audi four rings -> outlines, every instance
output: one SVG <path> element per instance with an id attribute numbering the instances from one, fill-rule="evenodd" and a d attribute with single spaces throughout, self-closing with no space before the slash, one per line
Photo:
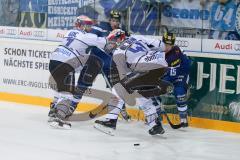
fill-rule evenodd
<path id="1" fill-rule="evenodd" d="M 236 51 L 240 51 L 240 44 L 235 44 L 234 47 L 235 52 Z"/>
<path id="2" fill-rule="evenodd" d="M 6 29 L 6 34 L 9 35 L 16 35 L 17 34 L 17 30 L 15 29 Z"/>
<path id="3" fill-rule="evenodd" d="M 38 37 L 44 37 L 45 36 L 45 32 L 43 31 L 34 31 L 33 34 L 33 36 Z"/>
<path id="4" fill-rule="evenodd" d="M 189 42 L 186 40 L 176 40 L 175 43 L 177 46 L 182 47 L 188 47 L 189 46 Z"/>

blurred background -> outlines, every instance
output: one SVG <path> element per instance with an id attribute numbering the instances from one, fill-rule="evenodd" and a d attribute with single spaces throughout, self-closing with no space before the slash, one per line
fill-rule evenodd
<path id="1" fill-rule="evenodd" d="M 121 22 L 130 33 L 149 35 L 162 35 L 163 32 L 167 30 L 175 33 L 179 37 L 212 39 L 233 40 L 240 40 L 240 8 L 239 6 L 240 0 L 168 0 L 67 0 L 63 1 L 57 0 L 0 0 L 0 26 L 30 27 L 37 28 L 60 29 L 72 29 L 74 20 L 77 15 L 85 14 L 94 19 L 99 24 L 108 22 L 111 9 L 120 11 L 122 15 Z"/>

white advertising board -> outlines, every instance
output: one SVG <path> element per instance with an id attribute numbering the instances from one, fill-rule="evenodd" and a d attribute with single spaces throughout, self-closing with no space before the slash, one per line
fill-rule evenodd
<path id="1" fill-rule="evenodd" d="M 65 34 L 66 34 L 67 30 L 59 30 L 51 29 L 47 29 L 48 34 L 47 35 L 47 40 L 52 41 L 61 41 Z"/>
<path id="2" fill-rule="evenodd" d="M 1 72 L 0 76 L 1 80 L 0 85 L 1 83 L 0 92 L 6 92 L 20 94 L 24 94 L 28 95 L 37 96 L 49 97 L 51 88 L 48 84 L 48 80 L 50 75 L 48 70 L 49 58 L 51 51 L 53 51 L 57 44 L 56 42 L 49 43 L 46 41 L 39 41 L 4 39 L 0 39 L 0 48 L 1 58 L 0 62 Z"/>
<path id="3" fill-rule="evenodd" d="M 59 42 L 40 41 L 27 40 L 15 39 L 4 38 L 0 38 L 0 52 L 1 56 L 0 63 L 1 72 L 0 77 L 0 92 L 12 93 L 13 94 L 18 94 L 48 98 L 53 98 L 54 92 L 51 87 L 49 83 L 50 74 L 48 69 L 49 67 L 49 59 L 51 52 L 55 49 Z M 92 88 L 103 91 L 108 92 L 111 91 L 106 88 L 106 84 L 102 76 L 100 74 L 94 83 Z M 82 102 L 98 103 L 102 101 L 98 99 L 91 100 L 93 99 L 85 96 Z M 78 72 L 75 76 L 78 78 Z"/>
<path id="4" fill-rule="evenodd" d="M 61 40 L 64 36 L 67 31 L 68 30 L 63 30 L 45 29 L 36 28 L 18 27 L 12 27 L 0 26 L 0 37 L 7 38 L 16 38 L 27 39 L 40 40 L 57 41 L 61 41 Z"/>
<path id="5" fill-rule="evenodd" d="M 18 28 L 16 27 L 12 27 L 0 26 L 0 37 L 15 38 L 19 37 L 18 36 Z"/>
<path id="6" fill-rule="evenodd" d="M 201 50 L 201 39 L 187 38 L 177 37 L 175 43 L 177 45 L 181 48 L 182 51 L 186 52 L 186 53 L 191 51 L 194 52 L 200 52 Z"/>
<path id="7" fill-rule="evenodd" d="M 204 39 L 202 41 L 202 53 L 207 52 L 219 54 L 236 55 L 240 55 L 240 41 L 221 40 Z"/>

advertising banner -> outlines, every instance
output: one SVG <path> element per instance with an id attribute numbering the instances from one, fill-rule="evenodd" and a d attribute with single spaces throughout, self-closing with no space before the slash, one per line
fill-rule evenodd
<path id="1" fill-rule="evenodd" d="M 177 37 L 175 43 L 175 44 L 179 46 L 182 51 L 187 53 L 188 52 L 190 51 L 199 52 L 201 51 L 201 39 L 187 38 Z"/>
<path id="2" fill-rule="evenodd" d="M 183 0 L 179 1 L 175 1 L 171 3 L 167 4 L 163 6 L 161 23 L 164 25 L 171 26 L 175 26 L 189 28 L 199 28 L 216 30 L 221 31 L 234 31 L 235 29 L 237 3 L 235 0 L 231 0 L 225 4 L 223 5 L 218 2 L 206 2 L 204 5 L 199 2 L 201 1 L 193 1 L 189 2 L 188 0 Z"/>
<path id="3" fill-rule="evenodd" d="M 199 1 L 194 1 L 183 0 L 179 1 L 174 1 L 171 3 L 166 3 L 163 7 L 161 15 L 161 24 L 164 25 L 169 26 L 173 26 L 189 28 L 199 28 L 210 29 L 210 21 L 211 17 L 210 10 L 212 3 L 208 3 L 203 7 L 200 3 Z"/>
<path id="4" fill-rule="evenodd" d="M 67 31 L 68 30 L 64 30 L 46 29 L 37 28 L 19 27 L 10 27 L 0 26 L 0 37 L 11 38 L 16 38 L 29 39 L 40 40 L 57 41 L 61 41 Z"/>
<path id="5" fill-rule="evenodd" d="M 40 28 L 46 28 L 47 20 L 47 13 L 43 13 L 31 12 L 22 12 L 20 16 L 21 16 L 20 23 L 19 22 L 19 27 L 23 27 Z"/>
<path id="6" fill-rule="evenodd" d="M 223 40 L 217 40 L 207 39 L 203 39 L 202 42 L 202 52 L 207 52 L 220 54 L 235 55 L 240 55 L 240 41 Z"/>
<path id="7" fill-rule="evenodd" d="M 0 37 L 15 38 L 19 37 L 18 36 L 18 27 L 12 27 L 0 26 Z"/>
<path id="8" fill-rule="evenodd" d="M 77 15 L 76 16 L 77 11 L 76 13 L 79 4 L 79 0 L 58 1 L 52 0 L 48 0 L 48 28 L 53 29 L 69 29 L 73 28 L 75 19 Z"/>
<path id="9" fill-rule="evenodd" d="M 43 40 L 47 40 L 47 30 L 45 29 L 35 28 L 31 28 L 19 27 L 18 30 L 18 38 L 27 39 Z"/>
<path id="10" fill-rule="evenodd" d="M 205 118 L 217 120 L 231 121 L 236 122 L 240 122 L 240 62 L 240 58 L 236 59 L 222 59 L 221 55 L 218 57 L 220 58 L 200 57 L 191 56 L 192 63 L 190 76 L 189 93 L 189 100 L 188 104 L 189 110 L 189 114 L 194 117 Z M 175 99 L 173 95 L 168 95 L 163 97 L 163 103 L 166 107 L 166 111 L 173 113 L 177 113 L 176 105 Z"/>
<path id="11" fill-rule="evenodd" d="M 48 29 L 47 32 L 48 33 L 47 36 L 47 40 L 52 41 L 61 41 L 66 33 L 68 31 L 66 30 L 60 30 L 52 29 Z"/>
<path id="12" fill-rule="evenodd" d="M 230 1 L 226 3 L 223 5 L 218 2 L 214 2 L 211 7 L 211 28 L 215 30 L 224 31 L 231 31 L 235 30 L 236 12 L 237 8 L 237 4 L 235 0 L 230 0 Z"/>
<path id="13" fill-rule="evenodd" d="M 20 21 L 19 26 L 21 27 L 25 27 L 42 28 L 46 28 L 47 20 L 48 5 L 48 1 L 46 0 L 20 0 L 20 13 L 21 11 L 20 17 Z"/>
<path id="14" fill-rule="evenodd" d="M 1 56 L 0 65 L 1 70 L 0 79 L 0 92 L 23 95 L 40 97 L 47 98 L 53 98 L 54 94 L 53 88 L 56 89 L 56 85 L 55 84 L 50 77 L 49 66 L 49 62 L 52 50 L 54 51 L 59 42 L 40 41 L 25 40 L 15 39 L 6 39 L 2 38 L 0 41 L 0 52 Z M 106 84 L 104 78 L 100 74 L 95 82 L 92 88 L 98 91 L 93 93 L 89 90 L 84 93 L 91 94 L 93 95 L 89 96 L 85 96 L 81 102 L 87 102 L 95 104 L 105 100 L 103 98 L 107 95 L 111 98 L 110 89 L 106 88 Z M 75 77 L 78 78 L 79 74 L 80 73 L 76 73 Z"/>
<path id="15" fill-rule="evenodd" d="M 8 27 L 0 26 L 0 37 L 15 38 L 29 39 L 40 40 L 47 40 L 47 29 L 34 28 L 20 27 Z"/>
<path id="16" fill-rule="evenodd" d="M 6 39 L 0 39 L 1 47 L 0 45 L 1 63 L 0 61 L 1 69 L 1 73 L 0 77 L 1 81 L 0 80 L 1 87 L 0 91 L 3 92 L 28 95 L 35 96 L 48 97 L 53 94 L 51 91 L 51 86 L 47 83 L 50 75 L 48 69 L 49 59 L 51 52 L 56 48 L 57 42 L 49 44 L 49 42 L 39 41 L 20 40 Z"/>
<path id="17" fill-rule="evenodd" d="M 240 60 L 228 59 L 224 59 L 218 58 L 220 59 L 208 58 L 192 57 L 193 62 L 192 66 L 191 79 L 191 95 L 189 105 L 193 112 L 193 116 L 212 119 L 221 120 L 232 121 L 236 121 L 240 122 L 240 64 Z"/>

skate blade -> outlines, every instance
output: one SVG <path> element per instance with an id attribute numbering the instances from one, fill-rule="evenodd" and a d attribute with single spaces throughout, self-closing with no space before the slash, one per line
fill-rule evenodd
<path id="1" fill-rule="evenodd" d="M 49 123 L 54 121 L 55 117 L 49 117 L 48 121 L 47 122 Z"/>
<path id="2" fill-rule="evenodd" d="M 61 129 L 70 130 L 71 129 L 71 125 L 67 124 L 63 124 L 61 127 L 58 122 L 54 121 L 50 121 L 52 122 L 49 122 L 49 124 L 52 128 L 57 129 Z"/>
<path id="3" fill-rule="evenodd" d="M 94 128 L 98 130 L 99 130 L 99 131 L 111 136 L 114 136 L 114 129 L 107 127 L 104 126 L 96 123 L 95 125 L 94 123 Z"/>

